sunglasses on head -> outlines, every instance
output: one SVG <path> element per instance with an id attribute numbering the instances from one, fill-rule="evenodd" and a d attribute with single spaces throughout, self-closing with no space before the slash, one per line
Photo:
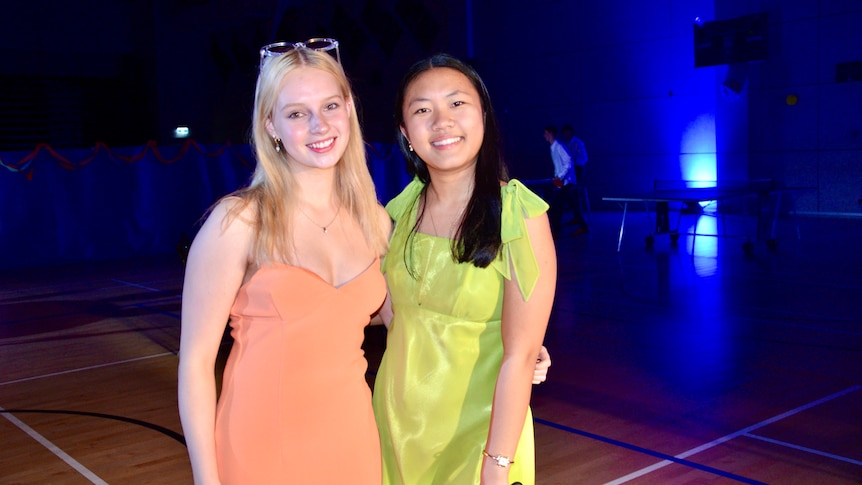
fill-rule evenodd
<path id="1" fill-rule="evenodd" d="M 277 42 L 266 45 L 260 49 L 261 67 L 268 58 L 276 57 L 292 50 L 302 48 L 333 53 L 336 60 L 340 63 L 339 41 L 331 38 L 312 38 L 305 41 L 292 43 L 288 42 Z"/>

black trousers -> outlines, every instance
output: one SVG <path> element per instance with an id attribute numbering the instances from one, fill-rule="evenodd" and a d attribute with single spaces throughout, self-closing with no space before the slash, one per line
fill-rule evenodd
<path id="1" fill-rule="evenodd" d="M 554 188 L 551 197 L 549 216 L 552 231 L 559 232 L 562 226 L 563 213 L 568 210 L 573 211 L 573 218 L 571 222 L 586 228 L 587 224 L 582 212 L 580 196 L 576 187 L 572 184 L 567 184 L 560 188 Z"/>

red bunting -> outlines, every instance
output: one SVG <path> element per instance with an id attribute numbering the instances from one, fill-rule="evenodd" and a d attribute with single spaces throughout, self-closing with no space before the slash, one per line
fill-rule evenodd
<path id="1" fill-rule="evenodd" d="M 182 145 L 176 156 L 166 159 L 161 153 L 155 141 L 149 141 L 135 154 L 131 156 L 124 156 L 114 152 L 108 145 L 102 142 L 97 142 L 89 155 L 77 163 L 71 161 L 53 149 L 50 145 L 43 143 L 36 146 L 33 151 L 16 162 L 11 162 L 0 160 L 0 165 L 11 171 L 24 174 L 28 180 L 32 180 L 34 168 L 32 162 L 42 150 L 47 151 L 57 162 L 60 166 L 68 170 L 77 170 L 89 164 L 101 152 L 106 152 L 111 160 L 121 160 L 127 163 L 135 163 L 146 157 L 150 151 L 159 162 L 166 164 L 173 163 L 185 157 L 190 147 L 194 147 L 200 154 L 209 157 L 220 157 L 224 152 L 232 147 L 231 141 L 227 142 L 214 151 L 207 153 L 203 147 L 192 139 L 188 139 Z M 236 151 L 235 154 L 242 164 L 252 170 L 254 166 Z"/>

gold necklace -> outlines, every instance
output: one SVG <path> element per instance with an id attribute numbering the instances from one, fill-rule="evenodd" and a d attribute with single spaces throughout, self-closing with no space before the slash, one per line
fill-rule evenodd
<path id="1" fill-rule="evenodd" d="M 298 205 L 300 212 L 311 222 L 315 225 L 321 228 L 324 234 L 328 233 L 328 227 L 333 223 L 340 213 L 341 205 L 339 205 L 337 210 L 335 214 L 331 220 L 326 225 L 321 225 L 316 222 L 303 210 L 301 206 Z"/>
<path id="2" fill-rule="evenodd" d="M 450 239 L 455 230 L 456 225 L 460 222 L 466 209 L 466 205 L 460 210 L 458 215 L 453 221 L 449 228 L 449 230 L 446 234 L 441 236 L 436 226 L 434 219 L 432 210 L 426 206 L 426 209 L 428 213 L 431 224 L 435 234 L 435 236 Z M 427 202 L 427 196 L 426 199 Z"/>
<path id="3" fill-rule="evenodd" d="M 433 216 L 432 212 L 429 208 L 428 212 L 430 221 L 431 222 L 434 233 L 435 236 L 440 237 L 439 232 L 436 226 Z"/>

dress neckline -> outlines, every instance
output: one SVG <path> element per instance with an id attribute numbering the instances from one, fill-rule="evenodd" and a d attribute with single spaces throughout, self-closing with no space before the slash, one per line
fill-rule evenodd
<path id="1" fill-rule="evenodd" d="M 281 267 L 298 271 L 310 275 L 324 284 L 336 290 L 339 290 L 349 285 L 361 277 L 374 267 L 376 262 L 379 261 L 379 257 L 375 257 L 365 268 L 355 275 L 336 285 L 328 281 L 317 273 L 307 268 L 286 263 L 280 262 L 273 262 L 260 267 L 249 279 L 245 284 L 247 284 L 261 272 L 270 269 L 276 269 L 276 267 Z"/>

